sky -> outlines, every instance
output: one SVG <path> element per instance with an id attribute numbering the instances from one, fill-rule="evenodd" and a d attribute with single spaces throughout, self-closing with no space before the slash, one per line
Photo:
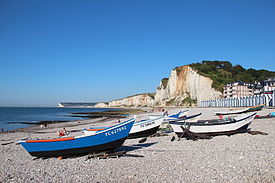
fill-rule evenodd
<path id="1" fill-rule="evenodd" d="M 168 77 L 172 69 L 176 67 L 206 60 L 223 60 L 230 61 L 233 65 L 240 64 L 245 68 L 264 69 L 275 72 L 275 0 L 150 0 L 28 0 L 0 0 L 0 106 L 56 106 L 60 102 L 105 102 L 141 93 L 155 92 L 162 78 Z"/>

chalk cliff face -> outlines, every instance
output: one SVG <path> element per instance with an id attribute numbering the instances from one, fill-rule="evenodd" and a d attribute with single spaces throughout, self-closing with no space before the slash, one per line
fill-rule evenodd
<path id="1" fill-rule="evenodd" d="M 130 107 L 147 106 L 153 106 L 154 102 L 154 94 L 150 93 L 144 93 L 146 94 L 141 94 L 124 98 L 122 99 L 116 100 L 109 102 L 109 107 Z"/>
<path id="2" fill-rule="evenodd" d="M 149 106 L 179 106 L 194 105 L 198 102 L 202 100 L 206 100 L 220 98 L 222 95 L 222 93 L 212 88 L 212 80 L 197 73 L 197 71 L 193 70 L 190 66 L 186 65 L 181 67 L 176 67 L 171 73 L 169 78 L 165 78 L 161 80 L 160 85 L 157 89 L 156 94 L 149 93 L 141 94 L 132 96 L 117 100 L 112 101 L 108 103 L 102 103 L 95 106 L 98 107 L 126 107 Z"/>
<path id="3" fill-rule="evenodd" d="M 105 103 L 101 102 L 103 103 L 98 103 L 94 106 L 97 108 L 108 108 L 109 107 L 109 103 Z"/>
<path id="4" fill-rule="evenodd" d="M 210 78 L 200 75 L 194 70 L 189 66 L 181 66 L 183 67 L 178 67 L 173 70 L 172 71 L 168 80 L 162 80 L 157 90 L 155 97 L 155 105 L 160 105 L 164 106 L 171 105 L 188 105 L 189 102 L 197 103 L 198 101 L 219 98 L 222 94 L 222 93 L 212 88 L 212 82 L 213 82 Z"/>

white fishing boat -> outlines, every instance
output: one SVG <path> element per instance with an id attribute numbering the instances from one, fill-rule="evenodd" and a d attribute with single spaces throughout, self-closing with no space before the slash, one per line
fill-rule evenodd
<path id="1" fill-rule="evenodd" d="M 242 130 L 246 130 L 253 120 L 256 115 L 256 112 L 252 113 L 248 113 L 237 117 L 232 118 L 228 118 L 220 120 L 206 120 L 195 122 L 188 122 L 184 123 L 175 121 L 171 121 L 169 122 L 171 126 L 174 131 L 179 137 L 183 134 L 184 130 L 184 129 L 188 129 L 191 132 L 201 134 L 212 135 L 233 134 L 237 133 Z"/>
<path id="2" fill-rule="evenodd" d="M 194 115 L 188 116 L 187 116 L 184 118 L 176 120 L 170 121 L 169 122 L 172 128 L 175 132 L 179 132 L 183 130 L 182 129 L 181 126 L 188 122 L 189 123 L 196 123 L 199 119 L 200 118 L 202 113 L 199 113 Z"/>
<path id="3" fill-rule="evenodd" d="M 133 126 L 129 134 L 128 138 L 133 138 L 146 137 L 155 134 L 159 128 L 162 123 L 164 119 L 164 116 L 161 116 L 161 117 L 153 119 L 144 120 L 140 121 L 136 121 Z"/>
<path id="4" fill-rule="evenodd" d="M 132 128 L 129 134 L 128 138 L 133 138 L 146 137 L 155 134 L 159 128 L 164 119 L 164 116 L 160 116 L 160 117 L 152 119 L 137 121 L 134 123 Z M 97 132 L 98 131 L 103 130 L 108 127 L 99 127 L 97 128 L 83 129 L 84 134 L 93 134 Z"/>
<path id="5" fill-rule="evenodd" d="M 164 121 L 165 119 L 165 121 L 174 120 L 180 118 L 186 117 L 188 113 L 188 110 L 182 110 L 184 111 L 180 111 L 177 113 L 166 116 L 165 117 Z M 162 116 L 163 116 L 163 114 L 161 115 L 149 115 L 149 119 L 153 119 L 158 118 Z"/>

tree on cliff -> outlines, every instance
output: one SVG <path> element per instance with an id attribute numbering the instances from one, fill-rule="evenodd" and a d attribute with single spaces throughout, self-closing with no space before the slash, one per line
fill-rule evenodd
<path id="1" fill-rule="evenodd" d="M 223 92 L 223 86 L 228 83 L 232 82 L 239 81 L 250 83 L 254 83 L 257 81 L 262 81 L 268 77 L 275 77 L 275 72 L 271 71 L 263 70 L 256 70 L 251 68 L 247 70 L 240 65 L 236 65 L 234 66 L 228 61 L 203 61 L 200 63 L 193 63 L 189 65 L 189 66 L 198 71 L 198 73 L 202 75 L 210 78 L 213 80 L 212 87 L 219 91 Z"/>

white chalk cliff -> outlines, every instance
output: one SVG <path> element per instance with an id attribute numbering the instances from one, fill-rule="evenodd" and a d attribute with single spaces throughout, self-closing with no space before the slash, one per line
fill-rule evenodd
<path id="1" fill-rule="evenodd" d="M 156 94 L 149 93 L 141 94 L 132 96 L 117 100 L 112 101 L 106 104 L 106 107 L 126 107 L 149 106 L 184 106 L 197 103 L 202 100 L 206 100 L 220 98 L 223 94 L 211 87 L 213 82 L 210 78 L 203 76 L 199 74 L 193 69 L 187 65 L 186 66 L 176 67 L 171 73 L 169 78 L 165 78 L 161 80 L 160 85 L 157 89 Z M 102 103 L 97 106 L 103 106 Z"/>
<path id="2" fill-rule="evenodd" d="M 128 97 L 121 99 L 116 100 L 109 102 L 109 107 L 131 107 L 148 106 L 153 106 L 154 104 L 154 94 L 148 93 L 143 93 L 145 94 L 140 94 Z"/>
<path id="3" fill-rule="evenodd" d="M 222 93 L 212 88 L 213 81 L 209 78 L 203 76 L 199 74 L 189 66 L 178 67 L 173 70 L 170 75 L 169 79 L 163 79 L 160 84 L 157 90 L 155 97 L 155 105 L 159 106 L 176 105 L 180 106 L 183 105 L 187 105 L 186 101 L 191 101 L 191 100 L 195 103 L 202 100 L 216 99 L 221 97 Z"/>
<path id="4" fill-rule="evenodd" d="M 105 103 L 101 102 L 102 103 L 97 103 L 95 106 L 95 108 L 108 108 L 109 107 L 109 103 Z"/>

